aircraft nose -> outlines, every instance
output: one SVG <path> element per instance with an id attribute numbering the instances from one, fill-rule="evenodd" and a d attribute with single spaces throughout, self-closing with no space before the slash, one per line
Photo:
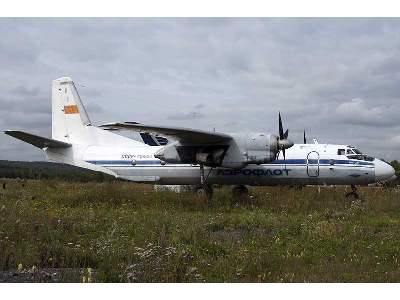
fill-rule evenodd
<path id="1" fill-rule="evenodd" d="M 395 171 L 393 167 L 387 163 L 381 160 L 377 159 L 375 159 L 375 178 L 376 182 L 381 182 L 390 181 L 396 178 L 395 173 Z"/>

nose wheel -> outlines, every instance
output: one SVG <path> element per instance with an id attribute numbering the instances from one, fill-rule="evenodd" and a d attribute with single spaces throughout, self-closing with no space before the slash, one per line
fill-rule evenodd
<path id="1" fill-rule="evenodd" d="M 361 197 L 359 196 L 357 188 L 355 185 L 351 185 L 351 190 L 352 188 L 351 192 L 346 193 L 345 197 L 348 198 L 353 198 L 357 200 Z"/>

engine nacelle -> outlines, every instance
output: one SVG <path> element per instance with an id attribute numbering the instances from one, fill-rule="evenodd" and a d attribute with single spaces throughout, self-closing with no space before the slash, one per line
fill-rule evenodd
<path id="1" fill-rule="evenodd" d="M 223 161 L 221 165 L 222 167 L 231 168 L 242 168 L 249 164 L 259 164 L 271 162 L 276 159 L 276 155 L 278 151 L 278 137 L 272 134 L 256 133 L 257 134 L 239 135 L 235 135 L 234 139 L 231 143 Z"/>
<path id="2" fill-rule="evenodd" d="M 181 161 L 181 159 L 176 147 L 177 142 L 173 143 L 172 143 L 165 146 L 155 153 L 154 156 L 162 161 L 169 163 L 180 163 Z"/>
<path id="3" fill-rule="evenodd" d="M 278 151 L 278 137 L 272 134 L 266 134 L 261 133 L 257 134 L 253 134 L 248 136 L 245 149 L 244 154 L 245 159 L 248 164 L 258 164 L 267 163 L 272 161 L 276 159 L 276 155 Z"/>
<path id="4" fill-rule="evenodd" d="M 155 157 L 165 162 L 170 163 L 199 163 L 204 165 L 213 167 L 220 166 L 225 153 L 228 148 L 228 145 L 217 145 L 201 146 L 183 145 L 178 142 L 175 142 L 164 147 L 154 154 Z"/>
<path id="5" fill-rule="evenodd" d="M 270 162 L 276 159 L 279 148 L 278 142 L 279 140 L 277 136 L 272 134 L 256 133 L 258 134 L 239 135 L 235 135 L 228 145 L 216 145 L 202 146 L 182 145 L 178 142 L 167 145 L 158 151 L 154 156 L 163 161 L 169 163 L 199 163 L 207 166 L 214 167 L 238 168 L 242 168 L 249 164 L 261 164 Z"/>

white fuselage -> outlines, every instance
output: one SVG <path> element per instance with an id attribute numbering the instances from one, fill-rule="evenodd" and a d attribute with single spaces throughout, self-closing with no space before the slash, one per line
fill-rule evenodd
<path id="1" fill-rule="evenodd" d="M 212 184 L 247 185 L 298 185 L 315 184 L 338 185 L 364 185 L 389 179 L 394 176 L 394 171 L 391 166 L 378 159 L 362 160 L 349 158 L 345 155 L 339 155 L 338 149 L 348 149 L 349 146 L 325 144 L 296 144 L 286 151 L 286 161 L 281 155 L 274 162 L 258 165 L 252 164 L 240 169 L 218 168 L 206 168 L 205 173 L 208 183 Z M 193 185 L 200 184 L 200 170 L 199 165 L 185 164 L 173 164 L 165 163 L 154 157 L 154 154 L 162 147 L 150 146 L 144 145 L 142 146 L 129 147 L 89 146 L 73 149 L 73 161 L 63 161 L 71 164 L 95 170 L 102 171 L 130 181 L 177 185 Z M 52 151 L 45 151 L 51 161 L 53 155 Z M 53 160 L 60 161 L 60 156 Z"/>
<path id="2" fill-rule="evenodd" d="M 201 183 L 239 185 L 298 185 L 312 184 L 363 185 L 393 179 L 395 170 L 388 164 L 380 160 L 361 155 L 359 151 L 353 147 L 341 145 L 317 144 L 298 144 L 292 146 L 292 142 L 286 138 L 289 131 L 284 132 L 279 115 L 280 138 L 272 134 L 257 133 L 241 134 L 228 134 L 182 128 L 138 125 L 134 122 L 114 123 L 100 127 L 93 126 L 86 111 L 73 81 L 68 76 L 52 80 L 52 139 L 20 131 L 8 130 L 7 134 L 42 149 L 50 161 L 64 163 L 108 174 L 115 177 L 138 182 L 178 185 L 196 185 Z M 143 130 L 171 136 L 175 142 L 164 146 L 150 146 L 104 129 L 128 129 L 139 131 Z M 216 168 L 205 167 L 204 177 L 200 173 L 200 166 L 195 164 L 171 163 L 180 161 L 191 162 L 201 162 L 205 165 L 218 165 L 223 166 Z M 185 147 L 196 147 L 195 157 L 185 158 L 185 154 L 178 154 L 178 143 L 181 151 Z M 286 160 L 281 155 L 275 160 L 278 149 L 286 151 Z M 211 146 L 217 149 L 212 151 L 203 149 Z"/>

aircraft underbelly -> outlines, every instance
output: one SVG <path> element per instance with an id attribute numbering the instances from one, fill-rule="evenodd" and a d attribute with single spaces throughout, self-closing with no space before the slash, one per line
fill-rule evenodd
<path id="1" fill-rule="evenodd" d="M 329 166 L 319 166 L 319 171 L 318 176 L 309 176 L 306 166 L 302 165 L 296 166 L 286 166 L 263 165 L 258 166 L 254 165 L 241 169 L 205 168 L 205 174 L 207 178 L 207 182 L 211 184 L 224 184 L 233 185 L 237 184 L 250 185 L 313 185 L 317 184 L 338 185 L 344 185 L 353 184 L 362 185 L 370 183 L 374 181 L 374 172 L 373 168 L 361 167 L 337 166 L 333 167 Z M 126 167 L 110 167 L 111 170 L 117 173 L 119 177 L 129 180 L 141 182 L 153 182 L 159 184 L 172 184 L 193 185 L 200 184 L 200 170 L 198 166 L 182 166 L 176 165 L 172 166 L 164 165 L 166 166 L 142 167 L 138 166 Z"/>

